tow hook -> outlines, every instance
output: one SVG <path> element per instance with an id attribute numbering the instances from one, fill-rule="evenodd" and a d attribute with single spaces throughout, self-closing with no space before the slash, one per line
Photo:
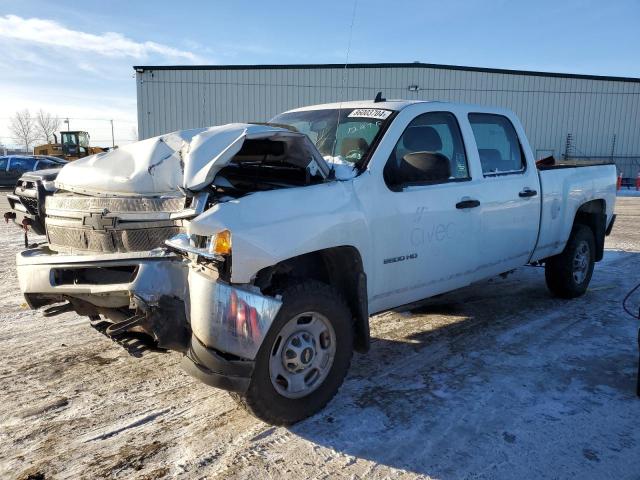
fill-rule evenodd
<path id="1" fill-rule="evenodd" d="M 142 324 L 146 321 L 146 315 L 135 315 L 123 321 L 116 323 L 111 324 L 106 330 L 105 333 L 110 337 L 125 333 L 129 329 L 133 327 L 138 326 Z"/>
<path id="2" fill-rule="evenodd" d="M 24 217 L 26 218 L 23 218 L 21 224 L 24 231 L 24 246 L 26 249 L 31 248 L 37 246 L 37 244 L 30 245 L 28 239 L 28 235 L 29 227 L 31 227 L 33 223 L 33 221 L 29 218 Z"/>
<path id="3" fill-rule="evenodd" d="M 67 303 L 56 305 L 46 308 L 43 312 L 43 317 L 51 317 L 59 315 L 68 312 L 74 311 L 73 305 L 68 301 Z"/>

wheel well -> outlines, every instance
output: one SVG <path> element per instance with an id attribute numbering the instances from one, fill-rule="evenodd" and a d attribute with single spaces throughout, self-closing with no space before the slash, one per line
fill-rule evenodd
<path id="1" fill-rule="evenodd" d="M 259 271 L 255 278 L 255 285 L 259 287 L 263 293 L 275 295 L 288 283 L 293 279 L 300 278 L 314 279 L 332 286 L 340 292 L 345 299 L 354 319 L 354 350 L 365 353 L 369 348 L 368 300 L 367 295 L 366 277 L 359 251 L 353 246 L 340 246 L 312 252 L 288 259 Z"/>
<path id="2" fill-rule="evenodd" d="M 592 229 L 594 235 L 596 247 L 595 257 L 595 261 L 599 261 L 603 258 L 606 224 L 606 204 L 604 200 L 600 199 L 587 202 L 578 208 L 574 221 L 574 225 L 579 224 L 585 225 Z"/>

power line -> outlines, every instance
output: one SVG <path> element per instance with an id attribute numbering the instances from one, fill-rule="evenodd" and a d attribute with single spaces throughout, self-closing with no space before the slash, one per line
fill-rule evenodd
<path id="1" fill-rule="evenodd" d="M 89 118 L 77 117 L 57 116 L 60 120 L 65 119 L 73 120 L 94 121 L 102 121 L 109 122 L 113 120 L 114 122 L 131 123 L 137 123 L 137 120 L 129 120 L 114 118 Z M 14 117 L 0 117 L 0 120 L 10 120 Z"/>

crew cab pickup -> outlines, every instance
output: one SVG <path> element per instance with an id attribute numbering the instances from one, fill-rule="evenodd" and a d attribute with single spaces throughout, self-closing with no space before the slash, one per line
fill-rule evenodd
<path id="1" fill-rule="evenodd" d="M 153 347 L 183 352 L 182 367 L 203 382 L 228 391 L 256 416 L 275 424 L 289 424 L 316 413 L 336 394 L 347 372 L 353 352 L 369 350 L 369 315 L 459 288 L 528 264 L 544 264 L 546 282 L 553 295 L 569 299 L 584 295 L 614 219 L 616 173 L 613 165 L 574 166 L 552 161 L 536 164 L 522 125 L 513 113 L 501 108 L 438 102 L 376 100 L 312 106 L 284 112 L 265 124 L 233 124 L 167 134 L 73 162 L 60 171 L 44 207 L 48 245 L 18 253 L 17 266 L 21 288 L 31 308 L 47 307 L 45 316 L 74 309 L 121 343 L 144 337 Z"/>

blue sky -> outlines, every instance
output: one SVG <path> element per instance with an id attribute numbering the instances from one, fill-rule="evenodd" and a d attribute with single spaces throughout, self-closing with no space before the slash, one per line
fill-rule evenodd
<path id="1" fill-rule="evenodd" d="M 118 143 L 130 142 L 136 122 L 136 100 L 132 64 L 249 64 L 272 63 L 341 63 L 345 62 L 354 5 L 352 1 L 213 2 L 165 1 L 58 1 L 1 0 L 0 11 L 0 142 L 12 144 L 6 121 L 16 110 L 28 108 L 33 112 L 41 108 L 61 117 L 70 117 L 72 128 L 89 130 L 95 143 L 107 144 L 111 134 L 107 119 L 114 118 Z M 349 62 L 420 62 L 550 71 L 640 77 L 640 0 L 593 1 L 585 0 L 521 2 L 501 0 L 470 1 L 357 1 Z"/>

